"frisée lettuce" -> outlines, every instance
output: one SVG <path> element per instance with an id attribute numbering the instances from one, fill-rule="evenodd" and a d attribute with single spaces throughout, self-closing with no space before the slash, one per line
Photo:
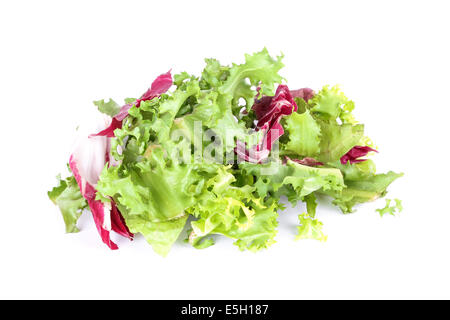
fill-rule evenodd
<path id="1" fill-rule="evenodd" d="M 200 249 L 212 246 L 218 234 L 230 238 L 239 249 L 255 251 L 266 248 L 275 242 L 279 213 L 285 209 L 284 198 L 294 206 L 299 202 L 306 203 L 306 212 L 300 213 L 297 239 L 314 239 L 323 241 L 327 238 L 317 217 L 318 199 L 328 198 L 344 213 L 353 212 L 354 206 L 386 195 L 388 186 L 403 174 L 393 172 L 377 173 L 374 162 L 369 158 L 376 150 L 364 134 L 364 125 L 357 122 L 352 113 L 355 106 L 337 86 L 314 90 L 307 88 L 291 90 L 279 74 L 282 65 L 282 56 L 274 58 L 265 50 L 246 56 L 242 64 L 222 65 L 217 59 L 205 59 L 206 65 L 198 77 L 184 72 L 173 75 L 171 71 L 161 74 L 139 98 L 129 98 L 121 105 L 110 99 L 96 100 L 94 104 L 105 119 L 97 131 L 81 139 L 69 157 L 70 175 L 65 179 L 58 178 L 58 184 L 47 195 L 60 209 L 68 232 L 78 232 L 77 221 L 83 211 L 90 211 L 102 241 L 111 249 L 119 248 L 110 238 L 111 231 L 132 240 L 135 234 L 141 234 L 158 254 L 165 256 L 184 230 L 189 230 L 183 238 L 194 247 Z M 379 210 L 381 215 L 400 211 L 400 203 L 397 199 L 394 205 Z"/>

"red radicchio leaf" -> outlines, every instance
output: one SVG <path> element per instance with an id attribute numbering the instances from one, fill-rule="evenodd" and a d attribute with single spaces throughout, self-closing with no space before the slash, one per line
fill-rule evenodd
<path id="1" fill-rule="evenodd" d="M 297 106 L 287 86 L 285 85 L 279 85 L 275 94 L 275 96 L 271 97 L 266 96 L 256 101 L 252 108 L 255 112 L 258 122 L 257 127 L 261 128 L 265 123 L 269 122 L 269 127 L 271 127 L 280 117 L 284 115 L 288 115 L 297 110 Z"/>
<path id="2" fill-rule="evenodd" d="M 83 196 L 87 201 L 93 216 L 94 221 L 97 229 L 103 241 L 110 249 L 115 250 L 119 248 L 115 243 L 111 241 L 110 237 L 111 223 L 107 214 L 105 214 L 105 208 L 102 202 L 95 199 L 96 192 L 97 192 L 93 186 L 83 179 L 80 175 L 75 161 L 73 155 L 70 157 L 69 164 L 70 168 L 80 188 L 80 190 Z"/>
<path id="3" fill-rule="evenodd" d="M 167 91 L 171 87 L 173 83 L 171 74 L 171 70 L 168 71 L 168 72 L 157 77 L 153 82 L 150 88 L 145 92 L 141 98 L 136 101 L 137 107 L 141 103 L 139 102 L 153 99 L 155 97 L 159 96 Z"/>
<path id="4" fill-rule="evenodd" d="M 253 163 L 259 163 L 263 160 L 267 158 L 270 152 L 268 149 L 258 150 L 259 145 L 255 147 L 250 149 L 250 150 L 246 148 L 246 144 L 243 142 L 239 140 L 237 140 L 235 151 L 239 158 L 244 160 L 245 161 Z"/>
<path id="5" fill-rule="evenodd" d="M 355 163 L 359 163 L 368 159 L 357 159 L 364 156 L 366 156 L 369 152 L 373 151 L 374 152 L 378 152 L 378 151 L 374 149 L 367 146 L 354 146 L 353 148 L 340 158 L 341 163 L 345 165 L 349 160 L 351 164 Z"/>
<path id="6" fill-rule="evenodd" d="M 111 201 L 111 222 L 112 230 L 124 237 L 129 238 L 127 239 L 133 240 L 134 234 L 131 233 L 126 225 L 123 217 L 117 207 L 114 201 Z"/>
<path id="7" fill-rule="evenodd" d="M 139 108 L 141 102 L 153 99 L 153 98 L 158 97 L 163 93 L 167 92 L 167 90 L 171 87 L 173 83 L 171 73 L 171 69 L 168 72 L 157 77 L 153 82 L 150 88 L 143 94 L 141 98 L 136 100 L 133 104 L 127 104 L 122 107 L 119 112 L 112 120 L 110 126 L 96 134 L 90 136 L 101 136 L 114 137 L 114 130 L 122 127 L 122 122 L 126 117 L 130 108 L 134 105 Z"/>
<path id="8" fill-rule="evenodd" d="M 109 138 L 114 137 L 114 130 L 122 128 L 122 120 L 119 120 L 115 117 L 113 117 L 110 125 L 105 129 L 95 134 L 90 135 L 90 137 L 101 136 L 105 136 Z M 127 112 L 128 114 L 128 109 Z"/>
<path id="9" fill-rule="evenodd" d="M 107 162 L 110 167 L 118 163 L 114 159 L 110 154 L 111 145 L 110 138 L 104 136 L 102 137 L 90 137 L 80 138 L 69 161 L 69 165 L 80 189 L 82 196 L 86 199 L 91 210 L 96 227 L 104 243 L 113 250 L 118 249 L 118 247 L 110 238 L 110 234 L 111 230 L 131 240 L 133 239 L 133 235 L 127 227 L 123 218 L 114 201 L 107 203 L 103 203 L 96 199 L 97 191 L 95 187 L 97 183 L 101 172 Z M 107 124 L 103 119 L 101 128 Z"/>
<path id="10" fill-rule="evenodd" d="M 240 158 L 253 163 L 258 163 L 267 158 L 274 143 L 284 134 L 284 130 L 280 123 L 280 120 L 282 116 L 291 114 L 292 112 L 297 110 L 297 106 L 291 95 L 287 85 L 279 85 L 275 94 L 275 96 L 264 96 L 260 99 L 255 101 L 255 103 L 252 108 L 256 115 L 258 121 L 256 130 L 264 132 L 262 142 L 248 150 L 242 141 L 238 141 L 235 151 Z"/>
<path id="11" fill-rule="evenodd" d="M 293 98 L 301 98 L 307 102 L 312 98 L 314 97 L 315 93 L 312 89 L 308 88 L 304 88 L 296 90 L 291 90 L 290 92 Z"/>
<path id="12" fill-rule="evenodd" d="M 266 129 L 267 132 L 264 137 L 263 142 L 263 148 L 268 149 L 269 151 L 271 150 L 274 143 L 284 134 L 284 130 L 280 123 L 281 115 L 273 124 L 270 128 Z"/>

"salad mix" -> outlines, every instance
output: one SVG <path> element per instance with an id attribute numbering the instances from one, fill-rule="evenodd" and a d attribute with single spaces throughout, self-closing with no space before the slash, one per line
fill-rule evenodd
<path id="1" fill-rule="evenodd" d="M 366 157 L 377 152 L 369 138 L 364 135 L 364 126 L 353 118 L 354 102 L 348 99 L 337 86 L 326 86 L 317 91 L 307 88 L 291 90 L 278 73 L 283 66 L 281 56 L 274 58 L 265 49 L 252 55 L 246 55 L 244 63 L 225 66 L 214 59 L 206 59 L 206 66 L 199 77 L 183 72 L 172 76 L 170 71 L 157 77 L 146 92 L 136 99 L 127 98 L 122 106 L 111 99 L 93 102 L 105 118 L 100 130 L 79 141 L 69 159 L 70 175 L 64 179 L 58 177 L 58 184 L 47 195 L 60 209 L 68 232 L 78 232 L 77 221 L 82 212 L 89 210 L 103 242 L 111 249 L 119 248 L 109 237 L 112 231 L 131 240 L 140 232 L 158 254 L 166 255 L 175 242 L 186 229 L 186 241 L 196 248 L 205 248 L 214 244 L 215 234 L 233 238 L 238 248 L 256 251 L 272 244 L 277 233 L 277 218 L 288 200 L 294 207 L 300 200 L 306 204 L 306 212 L 300 214 L 297 239 L 327 239 L 316 216 L 317 198 L 328 198 L 344 213 L 351 213 L 356 205 L 385 196 L 387 187 L 403 174 L 394 172 L 376 173 L 375 163 Z M 401 202 L 396 199 L 378 212 L 392 214 L 401 209 Z"/>

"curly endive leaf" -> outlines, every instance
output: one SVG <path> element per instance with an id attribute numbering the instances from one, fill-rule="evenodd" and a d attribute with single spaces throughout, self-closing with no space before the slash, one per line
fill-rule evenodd
<path id="1" fill-rule="evenodd" d="M 241 82 L 241 80 L 248 78 L 251 84 L 251 85 L 260 86 L 260 94 L 270 95 L 274 95 L 274 84 L 281 83 L 282 78 L 277 72 L 284 66 L 281 61 L 283 57 L 279 56 L 275 61 L 270 55 L 265 47 L 263 50 L 252 55 L 245 54 L 245 63 L 238 65 L 233 64 L 233 65 L 230 69 L 230 74 L 227 79 L 221 87 L 219 87 L 219 91 L 223 94 L 230 94 L 234 97 L 234 92 Z"/>
<path id="2" fill-rule="evenodd" d="M 307 210 L 308 215 L 312 218 L 314 218 L 316 213 L 317 204 L 316 199 L 316 197 L 314 193 L 311 193 L 303 198 L 303 200 L 306 204 Z"/>
<path id="3" fill-rule="evenodd" d="M 364 129 L 364 125 L 356 125 L 344 124 L 342 125 L 320 122 L 321 132 L 320 154 L 316 158 L 322 162 L 331 162 L 339 159 L 357 144 L 363 136 Z"/>
<path id="4" fill-rule="evenodd" d="M 277 233 L 277 229 L 276 228 L 278 224 L 277 220 L 278 216 L 276 203 L 266 207 L 254 205 L 255 214 L 251 227 L 244 229 L 238 227 L 240 226 L 235 225 L 228 229 L 222 227 L 218 227 L 215 232 L 219 233 L 231 238 L 236 239 L 235 245 L 237 245 L 240 250 L 246 250 L 255 251 L 266 248 L 275 242 L 274 238 Z"/>
<path id="5" fill-rule="evenodd" d="M 318 220 L 313 218 L 306 213 L 303 213 L 298 216 L 300 224 L 297 228 L 298 229 L 298 233 L 295 238 L 295 240 L 306 239 L 310 239 L 322 241 L 327 241 L 327 236 L 322 232 L 323 223 Z"/>
<path id="6" fill-rule="evenodd" d="M 345 96 L 341 90 L 340 92 L 339 86 L 334 86 L 331 88 L 328 86 L 324 86 L 309 102 L 310 107 L 313 114 L 317 116 L 323 120 L 331 121 L 335 121 L 339 117 L 342 123 L 347 123 L 352 124 L 356 123 L 351 113 L 354 108 L 354 103 Z"/>
<path id="7" fill-rule="evenodd" d="M 307 109 L 303 114 L 293 113 L 286 118 L 286 124 L 285 128 L 288 132 L 289 136 L 289 142 L 286 144 L 285 149 L 305 157 L 314 157 L 320 152 L 320 127 Z"/>
<path id="8" fill-rule="evenodd" d="M 334 204 L 340 207 L 343 213 L 351 213 L 355 204 L 362 203 L 375 200 L 386 195 L 387 191 L 386 190 L 389 185 L 395 180 L 404 175 L 401 173 L 396 173 L 391 171 L 384 174 L 380 174 L 363 176 L 358 180 L 345 180 L 346 187 L 339 193 L 332 191 L 323 192 L 334 198 L 333 204 Z"/>
<path id="9" fill-rule="evenodd" d="M 331 190 L 338 194 L 344 187 L 344 182 L 342 174 L 339 169 L 331 168 L 319 168 L 302 165 L 288 159 L 287 164 L 276 163 L 262 164 L 241 163 L 240 167 L 246 174 L 259 177 L 255 185 L 256 190 L 261 197 L 267 196 L 268 193 L 275 197 L 286 196 L 293 203 L 314 192 L 320 190 Z"/>
<path id="10" fill-rule="evenodd" d="M 99 111 L 103 113 L 112 117 L 113 117 L 119 113 L 121 106 L 111 99 L 110 98 L 108 102 L 105 102 L 104 99 L 96 101 L 92 102 L 97 106 Z"/>
<path id="11" fill-rule="evenodd" d="M 59 207 L 64 220 L 66 231 L 68 233 L 73 233 L 80 232 L 76 225 L 78 219 L 81 215 L 83 210 L 88 206 L 86 201 L 82 195 L 75 179 L 73 176 L 68 177 L 67 179 L 63 180 L 58 175 L 58 185 L 48 192 L 48 196 L 53 203 Z"/>
<path id="12" fill-rule="evenodd" d="M 375 210 L 379 213 L 381 217 L 385 214 L 389 214 L 395 216 L 396 213 L 400 213 L 403 209 L 401 202 L 401 200 L 397 199 L 385 199 L 386 203 L 385 207 Z M 391 204 L 394 200 L 395 203 Z"/>
<path id="13" fill-rule="evenodd" d="M 152 247 L 155 252 L 163 256 L 167 255 L 174 242 L 177 240 L 183 229 L 186 223 L 188 215 L 186 215 L 172 220 L 157 222 L 146 222 L 130 219 L 127 220 L 127 225 L 132 232 L 138 232 L 142 233 L 146 240 Z"/>

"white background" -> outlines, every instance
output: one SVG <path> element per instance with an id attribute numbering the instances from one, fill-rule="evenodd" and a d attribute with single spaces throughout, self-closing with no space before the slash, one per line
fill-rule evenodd
<path id="1" fill-rule="evenodd" d="M 0 298 L 204 298 L 288 299 L 343 298 L 450 298 L 449 123 L 450 109 L 449 80 L 449 7 L 447 1 L 307 1 L 240 1 L 124 1 L 2 1 L 0 5 L 0 99 L 1 117 Z M 204 57 L 216 57 L 224 63 L 242 62 L 244 54 L 257 51 L 266 46 L 273 55 L 285 53 L 283 73 L 292 89 L 308 86 L 317 89 L 326 84 L 340 84 L 345 93 L 357 103 L 356 115 L 381 151 L 375 158 L 380 172 L 392 169 L 406 174 L 390 187 L 388 197 L 403 199 L 404 211 L 397 217 L 380 217 L 374 210 L 384 205 L 384 200 L 361 206 L 355 214 L 344 215 L 328 204 L 319 204 L 318 215 L 328 235 L 328 242 L 293 241 L 300 207 L 281 213 L 278 242 L 269 249 L 258 253 L 241 252 L 226 239 L 205 250 L 196 250 L 179 241 L 166 259 L 158 257 L 140 236 L 133 242 L 115 238 L 121 249 L 112 252 L 101 242 L 89 214 L 80 219 L 81 234 L 65 234 L 60 212 L 47 198 L 46 191 L 54 185 L 55 175 L 63 170 L 69 156 L 76 128 L 96 110 L 91 101 L 111 97 L 117 101 L 143 93 L 155 77 L 169 69 L 200 73 Z"/>

